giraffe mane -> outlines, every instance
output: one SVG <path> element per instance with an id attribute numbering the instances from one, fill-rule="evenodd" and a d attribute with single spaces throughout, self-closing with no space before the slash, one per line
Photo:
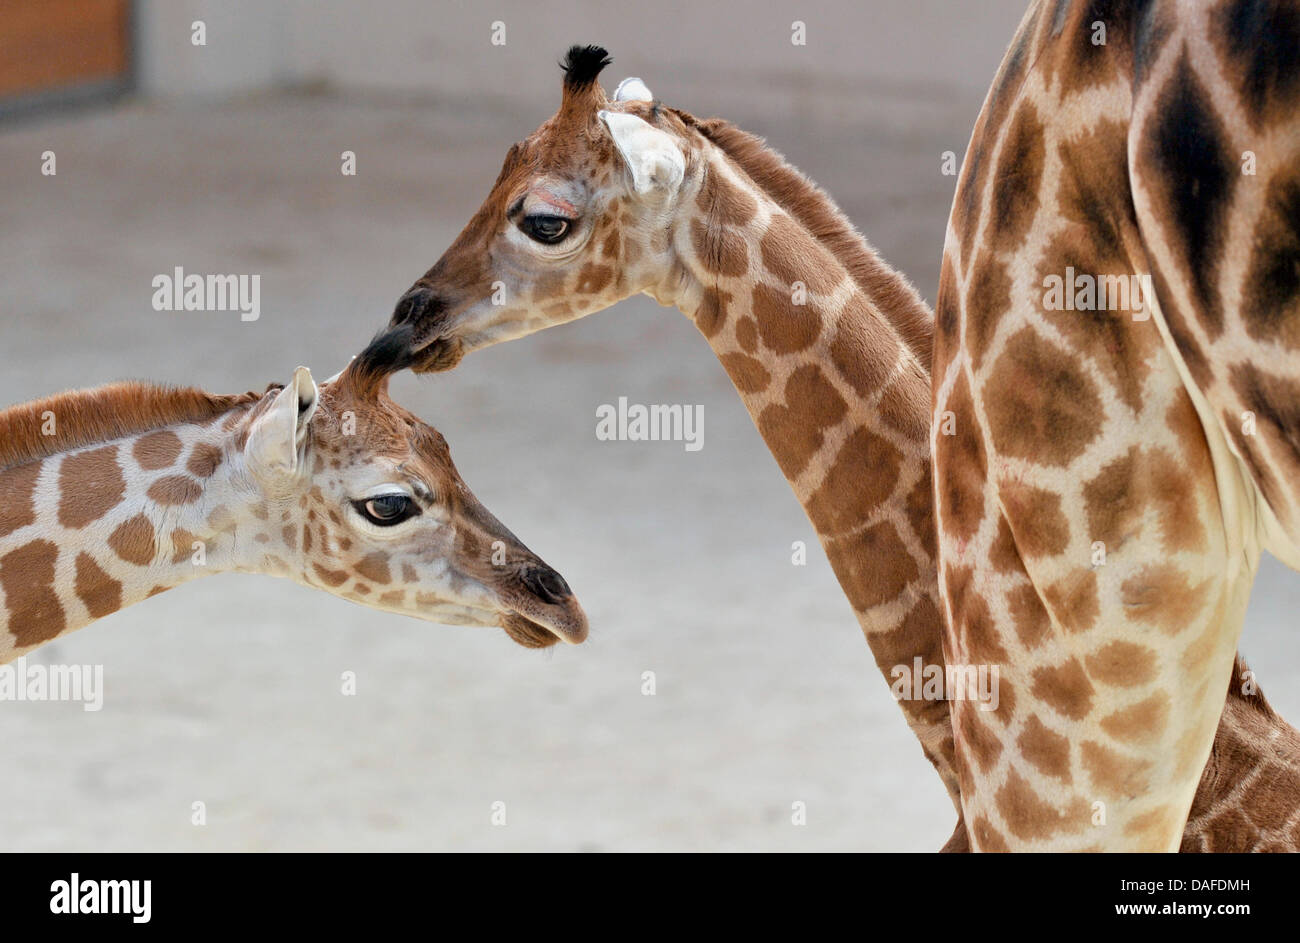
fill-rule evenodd
<path id="1" fill-rule="evenodd" d="M 134 435 L 176 423 L 205 421 L 237 407 L 254 404 L 263 395 L 253 392 L 225 395 L 211 394 L 193 387 L 173 387 L 136 381 L 125 381 L 88 389 L 63 392 L 37 400 L 12 406 L 0 412 L 0 469 L 21 465 L 69 450 Z M 48 414 L 53 414 L 54 434 L 43 434 Z"/>
<path id="2" fill-rule="evenodd" d="M 880 302 L 879 306 L 928 373 L 931 366 L 934 327 L 932 312 L 907 279 L 880 259 L 866 240 L 827 193 L 795 167 L 763 139 L 719 118 L 699 119 L 681 110 L 664 108 L 715 145 L 737 164 L 764 192 L 811 233 L 844 266 L 854 280 Z"/>

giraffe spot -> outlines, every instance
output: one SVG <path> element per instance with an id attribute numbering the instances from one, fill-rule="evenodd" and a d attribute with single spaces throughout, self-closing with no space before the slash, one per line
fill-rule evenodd
<path id="1" fill-rule="evenodd" d="M 282 541 L 290 551 L 297 548 L 297 532 L 295 527 L 291 525 L 284 525 L 281 530 L 281 535 Z"/>
<path id="2" fill-rule="evenodd" d="M 1026 649 L 1033 650 L 1046 638 L 1051 628 L 1051 622 L 1049 614 L 1033 585 L 1026 583 L 1009 592 L 1007 596 L 1007 605 L 1019 640 Z"/>
<path id="3" fill-rule="evenodd" d="M 959 741 L 981 771 L 986 774 L 992 769 L 1002 751 L 1002 743 L 980 715 L 986 712 L 981 712 L 973 701 L 967 700 L 951 702 L 951 709 L 955 717 Z"/>
<path id="4" fill-rule="evenodd" d="M 48 540 L 36 540 L 19 547 L 0 557 L 0 586 L 4 591 L 8 617 L 7 628 L 14 635 L 16 647 L 23 648 L 36 645 L 55 637 L 65 630 L 67 624 L 65 613 L 53 587 L 55 562 L 58 556 L 58 547 Z"/>
<path id="5" fill-rule="evenodd" d="M 1133 796 L 1148 792 L 1149 762 L 1122 754 L 1116 750 L 1093 741 L 1084 741 L 1080 747 L 1080 757 L 1083 767 L 1088 772 L 1092 786 L 1106 796 Z"/>
<path id="6" fill-rule="evenodd" d="M 1043 598 L 1057 623 L 1068 632 L 1077 634 L 1090 630 L 1095 624 L 1100 614 L 1100 607 L 1096 572 L 1090 569 L 1075 569 L 1047 587 L 1043 592 Z"/>
<path id="7" fill-rule="evenodd" d="M 1011 282 L 1004 265 L 987 250 L 983 250 L 977 255 L 967 291 L 965 309 L 966 345 L 973 366 L 978 369 L 1001 320 L 1011 308 Z"/>
<path id="8" fill-rule="evenodd" d="M 842 587 L 856 611 L 863 612 L 873 607 L 897 599 L 919 574 L 915 561 L 890 521 L 881 521 L 858 534 L 829 540 L 826 547 L 828 558 Z"/>
<path id="9" fill-rule="evenodd" d="M 923 551 L 928 559 L 933 560 L 937 554 L 937 540 L 930 466 L 926 462 L 921 469 L 921 474 L 913 488 L 908 492 L 904 509 L 913 533 L 921 545 Z"/>
<path id="10" fill-rule="evenodd" d="M 946 406 L 951 416 L 940 419 L 935 451 L 939 519 L 941 529 L 959 540 L 970 540 L 979 528 L 984 513 L 984 492 L 987 470 L 987 460 L 966 375 L 962 372 L 953 385 Z"/>
<path id="11" fill-rule="evenodd" d="M 1078 660 L 1071 658 L 1062 665 L 1040 667 L 1033 672 L 1033 685 L 1031 689 L 1033 695 L 1065 717 L 1074 720 L 1081 720 L 1089 714 L 1093 701 L 1094 689 Z"/>
<path id="12" fill-rule="evenodd" d="M 377 601 L 379 605 L 391 608 L 397 608 L 402 606 L 406 594 L 404 590 L 391 590 L 381 594 Z"/>
<path id="13" fill-rule="evenodd" d="M 713 289 L 705 289 L 701 302 L 694 315 L 694 321 L 699 331 L 707 338 L 711 338 L 716 335 L 726 320 L 727 307 L 732 297 L 728 293 Z"/>
<path id="14" fill-rule="evenodd" d="M 1116 687 L 1129 687 L 1148 684 L 1156 677 L 1156 653 L 1150 648 L 1128 641 L 1116 640 L 1108 643 L 1084 659 L 1088 674 L 1094 681 Z"/>
<path id="15" fill-rule="evenodd" d="M 738 391 L 744 394 L 753 394 L 761 392 L 766 389 L 771 380 L 770 374 L 759 360 L 742 353 L 723 354 L 719 359 Z"/>
<path id="16" fill-rule="evenodd" d="M 155 585 L 150 590 L 146 596 L 146 599 L 157 595 L 168 590 L 170 587 L 159 585 Z"/>
<path id="17" fill-rule="evenodd" d="M 23 465 L 0 470 L 0 538 L 35 522 L 35 510 L 33 501 L 34 489 L 42 466 L 41 462 L 30 462 Z"/>
<path id="18" fill-rule="evenodd" d="M 1207 578 L 1194 586 L 1186 574 L 1171 563 L 1152 563 L 1145 565 L 1122 583 L 1120 588 L 1121 600 L 1126 616 L 1132 619 L 1156 626 L 1171 634 L 1181 632 L 1193 623 L 1204 606 L 1211 581 Z"/>
<path id="19" fill-rule="evenodd" d="M 1015 538 L 1015 547 L 1021 558 L 1059 555 L 1067 549 L 1070 537 L 1069 524 L 1061 508 L 1060 494 L 1029 485 L 1014 479 L 1003 479 L 998 486 L 999 498 Z"/>
<path id="20" fill-rule="evenodd" d="M 411 564 L 407 563 L 402 563 L 402 579 L 404 583 L 411 584 L 415 584 L 419 582 L 419 577 L 417 572 Z"/>
<path id="21" fill-rule="evenodd" d="M 386 554 L 376 552 L 367 555 L 353 567 L 359 575 L 373 583 L 384 584 L 391 582 L 391 576 L 388 565 Z"/>
<path id="22" fill-rule="evenodd" d="M 141 514 L 137 514 L 118 525 L 110 535 L 107 542 L 109 546 L 119 558 L 126 562 L 139 566 L 145 566 L 152 562 L 157 551 L 154 527 L 147 517 Z"/>
<path id="23" fill-rule="evenodd" d="M 744 275 L 749 267 L 747 246 L 744 239 L 734 231 L 724 228 L 707 226 L 695 217 L 691 223 L 693 245 L 699 263 L 706 271 L 720 276 L 737 277 Z"/>
<path id="24" fill-rule="evenodd" d="M 1275 510 L 1286 508 L 1294 498 L 1294 490 L 1284 491 L 1275 474 L 1288 482 L 1300 481 L 1300 381 L 1271 374 L 1248 362 L 1242 362 L 1232 368 L 1229 375 L 1232 388 L 1244 406 L 1256 415 L 1256 436 L 1242 435 L 1240 415 L 1227 425 L 1252 471 L 1252 476 Z"/>
<path id="25" fill-rule="evenodd" d="M 1024 245 L 1038 205 L 1046 154 L 1044 128 L 1036 109 L 1030 101 L 1022 99 L 1003 140 L 998 156 L 995 177 L 996 183 L 991 192 L 991 209 L 987 234 L 988 242 L 995 251 L 1016 252 Z M 1010 285 L 999 265 L 1000 279 Z"/>
<path id="26" fill-rule="evenodd" d="M 989 553 L 989 560 L 996 572 L 1001 573 L 1019 573 L 1024 572 L 1023 562 L 1016 548 L 1014 539 L 1010 526 L 1004 517 L 999 515 L 996 529 Z"/>
<path id="27" fill-rule="evenodd" d="M 824 440 L 823 430 L 838 423 L 847 412 L 847 406 L 835 387 L 825 378 L 816 364 L 796 368 L 787 381 L 784 391 L 785 404 L 772 404 L 763 409 L 758 418 L 758 428 L 788 479 L 793 480 L 801 473 L 821 447 Z"/>
<path id="28" fill-rule="evenodd" d="M 906 369 L 895 376 L 882 391 L 877 407 L 880 416 L 886 425 L 911 441 L 928 446 L 931 412 L 931 379 L 913 364 L 911 369 Z"/>
<path id="29" fill-rule="evenodd" d="M 1005 839 L 984 816 L 979 816 L 972 822 L 972 832 L 974 836 L 976 849 L 985 853 L 1009 853 L 1010 849 Z"/>
<path id="30" fill-rule="evenodd" d="M 832 292 L 844 277 L 842 268 L 836 259 L 789 216 L 781 214 L 774 216 L 760 241 L 761 258 L 766 270 L 787 287 L 793 286 L 795 282 L 802 282 L 811 293 L 824 294 Z"/>
<path id="31" fill-rule="evenodd" d="M 874 315 L 865 301 L 855 296 L 846 303 L 839 316 L 828 352 L 832 363 L 839 374 L 859 396 L 867 397 L 879 389 L 890 376 L 895 366 L 898 343 Z"/>
<path id="32" fill-rule="evenodd" d="M 311 552 L 313 539 L 309 525 L 304 523 L 302 527 L 302 541 L 304 554 Z"/>
<path id="33" fill-rule="evenodd" d="M 856 430 L 846 439 L 818 487 L 807 502 L 807 512 L 819 533 L 832 535 L 858 525 L 890 497 L 896 485 L 903 456 L 889 441 L 862 427 Z"/>
<path id="34" fill-rule="evenodd" d="M 122 584 L 108 575 L 89 554 L 83 552 L 78 554 L 75 563 L 75 573 L 74 590 L 92 618 L 98 619 L 120 609 L 122 602 Z"/>
<path id="35" fill-rule="evenodd" d="M 184 529 L 178 528 L 171 533 L 172 553 L 171 563 L 178 564 L 190 559 L 195 551 L 194 543 L 203 543 L 192 533 Z"/>
<path id="36" fill-rule="evenodd" d="M 736 339 L 743 351 L 749 354 L 754 354 L 757 349 L 757 341 L 758 335 L 757 324 L 752 316 L 744 315 L 737 321 L 735 329 Z"/>
<path id="37" fill-rule="evenodd" d="M 117 459 L 117 445 L 110 445 L 69 455 L 61 461 L 59 473 L 60 499 L 58 509 L 58 521 L 65 527 L 73 529 L 80 528 L 100 518 L 119 503 L 125 493 L 125 483 Z"/>
<path id="38" fill-rule="evenodd" d="M 761 283 L 754 287 L 752 298 L 752 309 L 763 344 L 777 354 L 793 353 L 810 346 L 820 333 L 821 327 L 819 312 L 810 304 L 797 305 L 793 303 L 790 295 Z"/>
<path id="39" fill-rule="evenodd" d="M 589 262 L 579 271 L 574 291 L 580 294 L 597 294 L 604 290 L 610 283 L 614 274 L 614 270 L 611 266 Z"/>
<path id="40" fill-rule="evenodd" d="M 1101 431 L 1102 407 L 1094 382 L 1082 372 L 1074 356 L 1040 337 L 1028 326 L 1010 338 L 991 370 L 982 395 L 994 448 L 1001 456 L 1024 458 L 1044 465 L 1067 466 L 1085 450 Z"/>
<path id="41" fill-rule="evenodd" d="M 203 488 L 199 481 L 184 475 L 176 475 L 160 478 L 151 485 L 147 492 L 148 497 L 157 504 L 164 506 L 177 506 L 195 502 L 202 496 Z M 259 508 L 253 508 L 255 515 Z M 267 513 L 262 509 L 262 515 Z"/>
<path id="42" fill-rule="evenodd" d="M 1062 831 L 1070 832 L 1079 830 L 1088 823 L 1087 803 L 1078 799 L 1068 810 L 1062 810 L 1038 795 L 1028 781 L 1013 768 L 1008 770 L 1005 783 L 995 793 L 995 803 L 1009 831 L 1021 840 L 1041 839 Z"/>
<path id="43" fill-rule="evenodd" d="M 601 247 L 601 253 L 603 257 L 611 259 L 617 259 L 620 253 L 621 237 L 618 228 L 611 228 L 604 240 Z"/>
<path id="44" fill-rule="evenodd" d="M 951 352 L 958 348 L 960 340 L 959 324 L 960 310 L 960 298 L 951 258 L 946 252 L 941 263 L 940 279 L 935 304 L 935 331 L 933 376 L 943 376 L 951 361 Z"/>
<path id="45" fill-rule="evenodd" d="M 1168 695 L 1162 692 L 1157 692 L 1144 700 L 1109 714 L 1100 721 L 1103 730 L 1116 740 L 1129 743 L 1145 742 L 1158 738 L 1163 732 L 1168 720 L 1170 705 Z"/>
<path id="46" fill-rule="evenodd" d="M 701 190 L 697 198 L 697 204 L 709 219 L 711 224 L 720 224 L 732 226 L 744 226 L 757 214 L 758 204 L 754 197 L 736 186 L 724 176 L 718 173 L 711 173 L 706 184 Z"/>
<path id="47" fill-rule="evenodd" d="M 968 568 L 957 569 L 949 567 L 948 585 L 953 611 L 954 629 L 964 645 L 969 662 L 974 666 L 995 665 L 1007 662 L 1009 656 L 1001 641 L 997 627 L 991 615 L 987 602 L 973 587 L 972 571 Z M 1009 706 L 999 703 L 998 713 L 1002 712 Z"/>
<path id="48" fill-rule="evenodd" d="M 324 567 L 317 563 L 313 563 L 312 567 L 318 578 L 325 584 L 330 587 L 336 588 L 340 586 L 349 579 L 349 575 L 346 571 L 338 570 L 334 570 Z"/>
<path id="49" fill-rule="evenodd" d="M 1042 775 L 1052 777 L 1066 784 L 1071 782 L 1069 741 L 1065 736 L 1058 734 L 1047 728 L 1037 716 L 1030 714 L 1017 742 L 1021 753 Z"/>
<path id="50" fill-rule="evenodd" d="M 1195 312 L 1211 340 L 1217 339 L 1224 331 L 1223 309 L 1219 289 L 1219 267 L 1226 224 L 1240 171 L 1212 102 L 1184 49 L 1153 108 L 1151 127 L 1138 146 L 1138 169 L 1150 192 L 1154 218 L 1159 224 L 1171 253 L 1190 286 Z"/>
<path id="51" fill-rule="evenodd" d="M 132 448 L 132 455 L 143 470 L 160 470 L 169 467 L 175 463 L 182 451 L 182 441 L 176 433 L 166 428 L 142 436 L 136 440 Z"/>
<path id="52" fill-rule="evenodd" d="M 1130 62 L 1132 54 L 1129 48 L 1128 29 L 1120 22 L 1134 16 L 1125 6 L 1113 3 L 1089 3 L 1081 4 L 1058 2 L 1055 13 L 1054 40 L 1042 45 L 1042 54 L 1035 64 L 1035 69 L 1051 76 L 1059 84 L 1061 96 L 1072 95 L 1087 88 L 1113 80 L 1119 75 L 1118 62 Z M 1105 44 L 1094 45 L 1092 24 L 1098 20 L 1109 21 Z"/>
<path id="53" fill-rule="evenodd" d="M 989 152 L 996 141 L 990 131 L 990 113 L 986 107 L 978 116 L 967 152 L 960 171 L 952 209 L 950 223 L 960 245 L 960 261 L 963 271 L 968 268 L 975 243 L 980 219 L 980 200 L 985 191 L 985 181 L 990 160 Z"/>
<path id="54" fill-rule="evenodd" d="M 1270 182 L 1264 205 L 1255 229 L 1249 266 L 1245 275 L 1242 316 L 1248 335 L 1262 342 L 1276 342 L 1292 351 L 1300 350 L 1300 223 L 1300 173 L 1287 178 L 1279 177 Z"/>
<path id="55" fill-rule="evenodd" d="M 221 448 L 213 444 L 207 443 L 197 443 L 192 451 L 186 467 L 190 474 L 197 478 L 202 479 L 210 477 L 221 463 L 223 457 Z M 319 454 L 316 461 L 321 462 Z"/>
<path id="56" fill-rule="evenodd" d="M 1300 48 L 1300 11 L 1288 0 L 1230 0 L 1211 12 L 1211 25 L 1206 34 L 1219 46 L 1221 57 L 1217 64 L 1229 86 L 1236 92 L 1246 117 L 1256 131 L 1262 131 L 1270 124 L 1293 117 L 1297 100 L 1300 96 L 1300 70 L 1295 67 L 1295 50 Z"/>

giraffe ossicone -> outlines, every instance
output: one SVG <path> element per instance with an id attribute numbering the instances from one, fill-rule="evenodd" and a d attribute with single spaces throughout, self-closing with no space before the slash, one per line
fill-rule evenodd
<path id="1" fill-rule="evenodd" d="M 387 397 L 388 375 L 404 363 L 405 353 L 388 337 L 375 342 L 339 374 L 318 386 L 305 366 L 267 392 L 222 396 L 189 389 L 126 383 L 67 393 L 0 411 L 0 663 L 8 662 L 52 639 L 198 576 L 227 571 L 256 572 L 285 577 L 368 607 L 448 624 L 500 627 L 527 648 L 584 640 L 587 619 L 564 579 L 523 544 L 479 503 L 459 476 L 441 434 Z"/>

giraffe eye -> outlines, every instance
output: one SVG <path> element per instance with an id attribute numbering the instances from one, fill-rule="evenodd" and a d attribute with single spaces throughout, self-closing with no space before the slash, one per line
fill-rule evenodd
<path id="1" fill-rule="evenodd" d="M 393 526 L 419 514 L 419 508 L 410 497 L 403 494 L 392 493 L 379 495 L 368 499 L 354 502 L 354 507 L 370 522 L 380 526 Z"/>
<path id="2" fill-rule="evenodd" d="M 554 244 L 559 242 L 569 233 L 571 226 L 571 221 L 565 217 L 553 215 L 531 215 L 523 218 L 520 224 L 522 231 L 534 240 L 546 244 Z"/>

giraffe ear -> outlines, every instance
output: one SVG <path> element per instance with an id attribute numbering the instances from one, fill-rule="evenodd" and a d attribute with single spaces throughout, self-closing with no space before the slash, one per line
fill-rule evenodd
<path id="1" fill-rule="evenodd" d="M 665 195 L 676 190 L 684 178 L 685 160 L 682 151 L 670 135 L 652 126 L 638 116 L 617 112 L 602 110 L 597 113 L 608 129 L 614 142 L 630 173 L 635 193 L 642 197 Z"/>
<path id="2" fill-rule="evenodd" d="M 317 407 L 318 391 L 309 369 L 300 366 L 295 371 L 292 379 L 275 397 L 267 409 L 253 421 L 249 431 L 245 453 L 248 466 L 253 473 L 263 479 L 293 475 L 298 469 L 299 453 L 308 433 L 310 421 Z"/>
<path id="3" fill-rule="evenodd" d="M 613 102 L 636 101 L 653 102 L 653 94 L 639 77 L 629 77 L 622 80 L 616 88 L 613 98 Z"/>

